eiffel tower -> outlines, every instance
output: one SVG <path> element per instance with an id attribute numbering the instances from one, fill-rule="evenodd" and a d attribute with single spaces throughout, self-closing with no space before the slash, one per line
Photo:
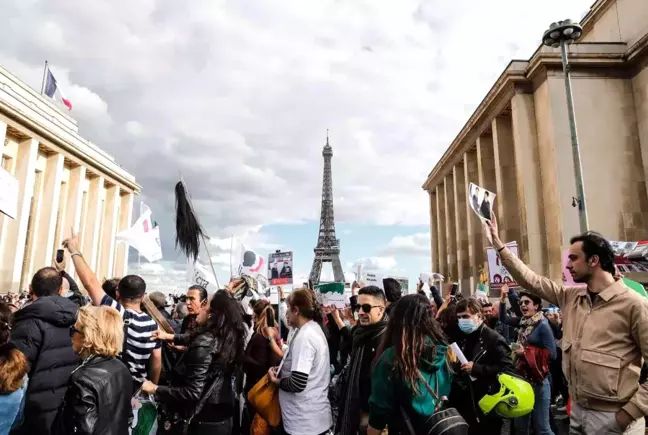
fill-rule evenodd
<path id="1" fill-rule="evenodd" d="M 342 268 L 339 256 L 340 250 L 339 241 L 336 237 L 334 215 L 331 162 L 333 154 L 332 148 L 329 144 L 328 131 L 327 132 L 327 140 L 322 152 L 324 162 L 322 196 L 321 212 L 319 233 L 317 246 L 314 250 L 315 255 L 310 275 L 310 280 L 313 285 L 317 285 L 320 281 L 322 267 L 322 263 L 327 262 L 331 262 L 333 267 L 334 282 L 345 282 L 344 274 Z"/>

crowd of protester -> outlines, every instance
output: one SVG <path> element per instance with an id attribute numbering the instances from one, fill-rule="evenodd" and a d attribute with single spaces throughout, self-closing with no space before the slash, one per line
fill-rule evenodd
<path id="1" fill-rule="evenodd" d="M 158 434 L 349 435 L 410 434 L 558 434 L 554 413 L 570 404 L 570 434 L 644 433 L 648 404 L 648 385 L 639 374 L 648 353 L 648 301 L 625 286 L 614 268 L 611 244 L 594 232 L 572 238 L 568 266 L 574 280 L 587 286 L 570 289 L 534 273 L 505 247 L 494 219 L 486 226 L 501 260 L 520 288 L 502 287 L 499 302 L 460 293 L 450 281 L 438 287 L 420 282 L 416 293 L 405 295 L 396 280 L 385 278 L 382 288 L 355 283 L 346 307 L 322 306 L 313 288 L 298 288 L 286 295 L 279 287 L 279 305 L 260 299 L 243 306 L 230 285 L 210 295 L 202 286 L 190 286 L 183 295 L 168 296 L 148 289 L 143 279 L 135 275 L 100 282 L 85 261 L 74 235 L 63 244 L 87 295 L 83 295 L 74 279 L 65 272 L 65 261 L 36 271 L 26 294 L 7 294 L 0 303 L 0 434 L 130 434 L 134 423 L 134 403 L 142 396 L 155 404 Z"/>

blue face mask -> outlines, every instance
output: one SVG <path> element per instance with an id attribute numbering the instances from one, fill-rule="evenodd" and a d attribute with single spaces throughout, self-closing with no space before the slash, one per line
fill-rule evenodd
<path id="1" fill-rule="evenodd" d="M 475 331 L 478 327 L 479 325 L 475 323 L 476 322 L 472 319 L 458 319 L 458 324 L 459 328 L 462 332 L 466 334 L 470 334 Z"/>

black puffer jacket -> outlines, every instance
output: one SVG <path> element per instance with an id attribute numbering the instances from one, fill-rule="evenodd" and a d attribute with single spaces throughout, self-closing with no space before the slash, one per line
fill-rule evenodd
<path id="1" fill-rule="evenodd" d="M 131 402 L 133 383 L 129 370 L 119 359 L 94 356 L 87 360 L 71 374 L 62 406 L 59 410 L 52 428 L 52 435 L 80 434 L 85 435 L 128 435 L 129 419 L 132 413 Z"/>
<path id="2" fill-rule="evenodd" d="M 70 335 L 70 329 L 76 321 L 78 306 L 67 298 L 57 296 L 41 297 L 31 304 L 16 312 L 12 333 L 12 341 L 17 348 L 24 353 L 30 364 L 29 383 L 25 407 L 24 422 L 20 430 L 21 433 L 47 435 L 66 390 L 70 372 L 79 365 L 79 358 L 73 350 Z"/>
<path id="3" fill-rule="evenodd" d="M 205 389 L 208 388 L 215 376 L 220 376 L 224 378 L 221 387 L 212 393 L 200 413 L 194 418 L 195 422 L 207 421 L 214 422 L 223 421 L 232 417 L 234 413 L 234 395 L 232 384 L 234 369 L 231 365 L 223 363 L 215 352 L 217 348 L 217 339 L 209 332 L 204 332 L 191 339 L 189 334 L 175 335 L 174 345 L 188 346 L 187 351 L 182 354 L 168 377 L 169 386 L 159 386 L 156 392 L 156 398 L 167 412 L 176 413 L 186 418 L 192 416 Z"/>

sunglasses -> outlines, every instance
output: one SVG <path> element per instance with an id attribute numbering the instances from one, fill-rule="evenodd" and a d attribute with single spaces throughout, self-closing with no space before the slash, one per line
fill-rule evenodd
<path id="1" fill-rule="evenodd" d="M 362 310 L 363 312 L 367 314 L 370 313 L 373 308 L 385 308 L 382 306 L 373 306 L 369 304 L 364 304 L 360 305 L 357 305 L 355 308 L 356 312 L 358 310 Z"/>
<path id="2" fill-rule="evenodd" d="M 73 326 L 71 327 L 70 328 L 70 337 L 72 337 L 75 333 L 79 333 L 80 335 L 81 331 L 80 331 Z"/>

